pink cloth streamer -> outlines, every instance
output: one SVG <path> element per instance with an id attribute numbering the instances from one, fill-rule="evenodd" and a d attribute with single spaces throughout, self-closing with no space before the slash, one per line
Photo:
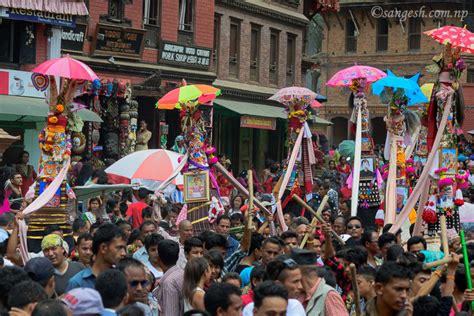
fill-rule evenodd
<path id="1" fill-rule="evenodd" d="M 176 226 L 178 226 L 181 221 L 187 220 L 187 210 L 188 212 L 187 204 L 184 204 L 178 215 L 176 219 Z"/>
<path id="2" fill-rule="evenodd" d="M 52 199 L 66 177 L 70 164 L 70 157 L 63 167 L 58 175 L 44 191 L 29 205 L 21 212 L 25 217 L 35 212 L 41 208 L 45 205 Z M 25 264 L 30 258 L 28 251 L 27 244 L 27 227 L 23 219 L 19 223 L 20 250 L 20 254 Z"/>
<path id="3" fill-rule="evenodd" d="M 431 150 L 428 156 L 427 162 L 423 169 L 419 179 L 412 193 L 409 197 L 406 203 L 393 226 L 390 228 L 389 232 L 394 233 L 398 231 L 404 222 L 408 217 L 412 209 L 413 209 L 421 194 L 424 186 L 428 184 L 429 171 L 431 170 L 437 154 L 437 150 L 436 150 L 439 146 L 443 133 L 446 127 L 448 116 L 449 116 L 452 104 L 452 98 L 455 91 L 451 88 L 445 87 L 442 89 L 447 91 L 446 94 L 439 94 L 444 96 L 447 95 L 447 100 L 444 107 L 443 114 L 435 139 L 432 146 L 433 150 Z"/>
<path id="4" fill-rule="evenodd" d="M 424 179 L 424 184 L 426 184 L 422 186 L 423 190 L 421 194 L 421 196 L 418 209 L 417 211 L 417 215 L 413 233 L 413 236 L 422 236 L 421 232 L 422 232 L 423 227 L 422 225 L 423 221 L 422 216 L 425 206 L 425 205 L 428 200 L 430 187 L 429 184 L 429 179 Z"/>

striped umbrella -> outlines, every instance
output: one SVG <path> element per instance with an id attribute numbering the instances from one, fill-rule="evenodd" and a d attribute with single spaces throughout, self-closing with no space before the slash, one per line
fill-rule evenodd
<path id="1" fill-rule="evenodd" d="M 206 103 L 214 99 L 221 94 L 221 90 L 212 86 L 200 84 L 194 85 L 185 85 L 181 87 L 175 89 L 169 92 L 160 99 L 156 104 L 159 109 L 169 109 L 180 108 L 182 104 L 191 101 L 196 100 L 201 104 Z"/>
<path id="2" fill-rule="evenodd" d="M 137 182 L 151 190 L 156 189 L 160 183 L 166 180 L 178 166 L 181 155 L 172 151 L 161 149 L 148 150 L 138 151 L 124 157 L 108 167 L 105 171 L 108 174 L 109 182 L 117 184 L 120 183 L 126 183 Z M 170 183 L 179 186 L 183 185 L 183 176 L 180 174 Z"/>

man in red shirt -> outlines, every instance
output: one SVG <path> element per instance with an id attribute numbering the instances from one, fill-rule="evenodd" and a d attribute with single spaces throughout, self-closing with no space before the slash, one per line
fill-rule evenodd
<path id="1" fill-rule="evenodd" d="M 128 221 L 132 218 L 132 228 L 134 229 L 140 227 L 140 226 L 143 222 L 142 213 L 143 209 L 149 205 L 145 202 L 149 193 L 149 191 L 145 188 L 140 188 L 138 192 L 138 195 L 139 201 L 134 203 L 130 204 L 127 210 L 126 215 L 125 221 L 129 222 Z"/>

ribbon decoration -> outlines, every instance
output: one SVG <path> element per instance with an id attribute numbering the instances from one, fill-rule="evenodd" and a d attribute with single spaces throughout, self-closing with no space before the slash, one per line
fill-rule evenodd
<path id="1" fill-rule="evenodd" d="M 413 190 L 401 212 L 400 212 L 397 220 L 388 232 L 395 233 L 399 230 L 403 223 L 408 217 L 411 211 L 415 205 L 423 190 L 423 186 L 428 179 L 430 170 L 431 170 L 438 152 L 437 150 L 430 150 L 425 166 L 423 169 L 418 181 Z M 447 100 L 446 100 L 441 121 L 438 127 L 438 131 L 434 140 L 432 148 L 438 148 L 445 129 L 450 112 L 452 104 L 452 100 L 454 92 L 452 88 L 443 85 L 444 93 L 439 95 L 447 96 Z"/>
<path id="2" fill-rule="evenodd" d="M 430 186 L 429 185 L 429 180 L 425 179 L 424 181 L 423 190 L 421 194 L 419 205 L 417 212 L 417 215 L 415 224 L 413 232 L 413 236 L 422 236 L 422 233 L 421 233 L 423 229 L 422 224 L 423 220 L 422 216 L 426 202 L 428 201 L 429 195 Z"/>
<path id="3" fill-rule="evenodd" d="M 359 182 L 360 178 L 361 156 L 362 120 L 362 108 L 358 105 L 357 112 L 357 123 L 356 127 L 355 148 L 354 161 L 353 165 L 352 180 L 351 206 L 351 216 L 356 216 L 357 212 L 359 195 Z"/>
<path id="4" fill-rule="evenodd" d="M 400 137 L 392 134 L 390 136 L 390 148 L 389 171 L 389 175 L 388 175 L 386 191 L 385 202 L 386 207 L 385 224 L 393 224 L 395 220 L 396 214 L 396 189 L 397 185 L 396 181 L 397 173 L 397 143 Z"/>
<path id="5" fill-rule="evenodd" d="M 45 205 L 53 198 L 57 191 L 60 187 L 63 181 L 66 177 L 70 164 L 70 157 L 68 159 L 58 175 L 42 193 L 30 204 L 21 212 L 25 216 L 32 214 Z M 26 263 L 30 258 L 28 251 L 27 244 L 27 227 L 24 220 L 18 222 L 19 226 L 20 250 L 20 254 L 24 263 Z"/>

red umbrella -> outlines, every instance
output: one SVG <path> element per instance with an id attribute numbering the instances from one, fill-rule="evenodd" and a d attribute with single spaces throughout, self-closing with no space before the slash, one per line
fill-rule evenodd
<path id="1" fill-rule="evenodd" d="M 99 79 L 93 70 L 88 66 L 82 62 L 72 58 L 68 55 L 64 56 L 66 57 L 49 60 L 37 66 L 32 72 L 41 74 L 46 75 L 59 76 L 64 78 L 86 80 L 91 81 Z"/>
<path id="2" fill-rule="evenodd" d="M 463 28 L 452 26 L 443 26 L 443 27 L 424 32 L 424 33 L 433 38 L 439 42 L 445 45 L 449 43 L 455 48 L 460 48 L 461 51 L 469 53 L 474 53 L 474 34 L 465 28 Z"/>

